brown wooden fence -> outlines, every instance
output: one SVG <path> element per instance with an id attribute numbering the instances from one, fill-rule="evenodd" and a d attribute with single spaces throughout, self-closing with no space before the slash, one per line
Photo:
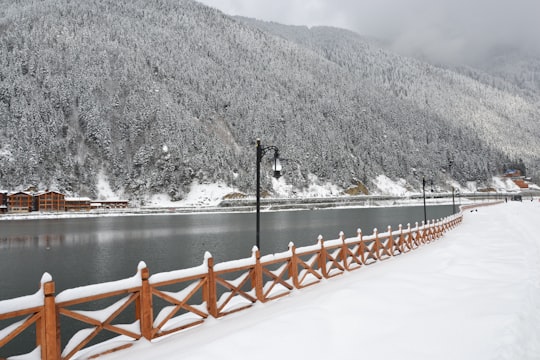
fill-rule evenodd
<path id="1" fill-rule="evenodd" d="M 75 356 L 87 358 L 129 347 L 140 338 L 153 339 L 203 323 L 208 316 L 216 318 L 251 307 L 256 302 L 266 302 L 286 295 L 295 289 L 299 289 L 379 261 L 409 252 L 440 237 L 462 221 L 462 213 L 436 222 L 393 230 L 389 226 L 386 232 L 380 233 L 375 229 L 372 235 L 364 236 L 359 229 L 355 237 L 347 238 L 341 232 L 338 239 L 326 241 L 320 236 L 316 245 L 298 248 L 291 243 L 287 252 L 263 256 L 254 247 L 251 258 L 215 264 L 210 254 L 206 253 L 203 264 L 198 267 L 150 275 L 148 268 L 141 262 L 134 277 L 122 280 L 69 289 L 55 296 L 55 284 L 47 273 L 43 276 L 40 289 L 36 294 L 25 297 L 0 301 L 0 321 L 14 320 L 11 324 L 0 331 L 0 349 L 29 328 L 35 327 L 36 355 L 46 360 L 71 359 Z M 69 340 L 62 346 L 60 337 L 66 335 L 61 331 L 67 321 L 78 324 L 80 329 L 69 335 Z"/>

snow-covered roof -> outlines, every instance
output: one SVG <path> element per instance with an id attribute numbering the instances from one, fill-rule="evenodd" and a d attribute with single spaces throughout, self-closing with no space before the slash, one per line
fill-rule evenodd
<path id="1" fill-rule="evenodd" d="M 33 194 L 29 192 L 21 191 L 13 191 L 15 192 L 10 192 L 9 191 L 8 196 L 12 196 L 22 194 L 30 196 L 33 196 Z"/>
<path id="2" fill-rule="evenodd" d="M 65 195 L 63 193 L 56 191 L 51 191 L 48 190 L 44 191 L 40 191 L 34 194 L 37 196 L 39 196 L 47 194 L 53 193 L 61 195 Z"/>
<path id="3" fill-rule="evenodd" d="M 65 200 L 66 202 L 71 201 L 84 201 L 91 202 L 92 200 L 90 198 L 86 197 L 66 197 Z"/>

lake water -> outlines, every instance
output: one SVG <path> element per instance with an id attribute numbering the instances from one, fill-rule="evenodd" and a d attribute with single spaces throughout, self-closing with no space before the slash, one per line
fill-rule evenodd
<path id="1" fill-rule="evenodd" d="M 128 216 L 83 218 L 24 220 L 4 221 L 0 222 L 0 282 L 0 300 L 31 294 L 37 291 L 42 273 L 49 272 L 56 283 L 56 293 L 68 288 L 126 278 L 135 275 L 138 261 L 145 261 L 151 274 L 196 266 L 202 263 L 205 250 L 214 255 L 215 263 L 249 257 L 255 242 L 255 213 L 213 213 L 209 214 Z M 344 231 L 347 237 L 355 236 L 357 228 L 361 228 L 366 235 L 372 234 L 374 226 L 384 232 L 389 224 L 396 230 L 399 223 L 405 225 L 423 219 L 423 206 L 407 207 L 338 209 L 303 211 L 261 212 L 261 253 L 266 254 L 287 251 L 289 242 L 294 242 L 297 247 L 315 244 L 320 233 L 327 240 L 337 238 L 340 231 Z M 451 214 L 451 206 L 428 206 L 428 219 L 442 218 Z"/>
<path id="2" fill-rule="evenodd" d="M 50 273 L 55 281 L 57 294 L 64 289 L 122 279 L 135 275 L 138 262 L 145 261 L 151 274 L 196 266 L 202 263 L 205 251 L 209 251 L 214 257 L 216 263 L 249 257 L 256 240 L 255 223 L 256 213 L 213 213 L 209 214 L 183 214 L 54 219 L 0 221 L 0 287 L 0 300 L 32 294 L 38 290 L 41 277 L 44 272 Z M 374 226 L 384 232 L 390 224 L 395 230 L 400 223 L 404 225 L 423 219 L 423 206 L 409 207 L 340 209 L 301 211 L 261 212 L 261 253 L 266 254 L 286 251 L 291 241 L 298 247 L 316 244 L 319 233 L 328 240 L 337 238 L 340 231 L 344 231 L 347 237 L 355 236 L 358 228 L 363 229 L 363 234 L 372 234 Z M 0 358 L 29 352 L 35 347 L 35 330 L 31 328 L 0 349 Z M 62 349 L 75 332 L 85 326 L 62 319 Z M 427 212 L 429 220 L 441 218 L 452 214 L 452 205 L 446 206 L 429 206 Z M 0 329 L 12 323 L 8 321 L 0 321 Z M 101 342 L 107 338 L 95 338 Z"/>

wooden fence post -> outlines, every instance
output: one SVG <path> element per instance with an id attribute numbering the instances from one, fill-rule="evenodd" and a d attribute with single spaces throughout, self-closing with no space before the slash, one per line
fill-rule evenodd
<path id="1" fill-rule="evenodd" d="M 265 299 L 263 291 L 263 274 L 262 265 L 260 261 L 260 253 L 259 249 L 256 249 L 255 254 L 256 261 L 254 275 L 253 283 L 255 288 L 256 298 L 261 302 L 265 302 Z"/>
<path id="2" fill-rule="evenodd" d="M 293 284 L 295 288 L 299 289 L 300 285 L 298 279 L 298 262 L 296 252 L 296 248 L 294 244 L 290 242 L 289 247 L 291 254 L 290 272 L 289 274 L 293 281 Z"/>
<path id="3" fill-rule="evenodd" d="M 392 232 L 392 228 L 390 225 L 387 227 L 388 235 L 388 244 L 387 249 L 390 253 L 390 256 L 394 256 L 395 248 L 395 243 L 394 238 Z"/>
<path id="4" fill-rule="evenodd" d="M 149 270 L 146 266 L 140 270 L 142 282 L 139 303 L 138 316 L 140 321 L 141 331 L 141 335 L 148 340 L 151 340 L 153 337 L 153 310 L 152 291 L 151 286 L 149 283 Z"/>
<path id="5" fill-rule="evenodd" d="M 428 242 L 430 243 L 435 240 L 435 219 L 432 219 L 429 224 L 429 222 L 428 221 L 429 226 L 428 231 Z"/>
<path id="6" fill-rule="evenodd" d="M 414 242 L 412 238 L 412 235 L 411 226 L 409 222 L 407 225 L 407 236 L 405 239 L 406 243 L 410 250 L 414 250 Z"/>
<path id="7" fill-rule="evenodd" d="M 330 278 L 327 269 L 327 251 L 324 245 L 324 239 L 322 235 L 318 235 L 318 242 L 320 245 L 321 249 L 319 255 L 318 263 L 321 270 L 322 275 L 326 278 Z"/>
<path id="8" fill-rule="evenodd" d="M 357 229 L 358 247 L 358 255 L 359 253 L 361 263 L 364 265 L 366 264 L 366 260 L 365 255 L 366 248 L 365 244 L 363 240 L 363 236 L 361 228 L 359 228 Z"/>
<path id="9" fill-rule="evenodd" d="M 398 248 L 401 254 L 405 252 L 405 248 L 403 232 L 402 224 L 399 224 L 398 228 L 399 234 Z"/>
<path id="10" fill-rule="evenodd" d="M 56 360 L 60 359 L 60 336 L 58 316 L 55 301 L 55 284 L 52 280 L 47 282 L 43 283 L 44 302 L 43 313 L 43 317 L 40 342 L 41 348 L 41 358 L 45 360 Z"/>
<path id="11" fill-rule="evenodd" d="M 216 285 L 215 277 L 213 268 L 214 266 L 214 260 L 212 256 L 207 259 L 208 269 L 208 274 L 206 286 L 206 298 L 208 313 L 214 317 L 214 318 L 218 318 L 217 302 Z"/>
<path id="12" fill-rule="evenodd" d="M 345 232 L 341 231 L 340 231 L 339 235 L 342 245 L 341 244 L 341 249 L 340 258 L 343 263 L 343 266 L 345 270 L 350 271 L 348 258 L 349 256 L 349 250 L 345 240 L 346 240 Z"/>
<path id="13" fill-rule="evenodd" d="M 380 242 L 377 228 L 374 228 L 373 233 L 373 234 L 375 238 L 374 243 L 372 248 L 373 250 L 373 254 L 375 255 L 375 259 L 376 261 L 380 261 L 381 259 L 381 257 L 379 253 L 380 246 Z"/>
<path id="14" fill-rule="evenodd" d="M 419 235 L 420 233 L 419 238 L 419 243 L 421 244 L 425 244 L 425 237 L 426 229 L 426 225 L 424 221 L 422 221 L 421 231 L 420 229 L 418 233 Z"/>

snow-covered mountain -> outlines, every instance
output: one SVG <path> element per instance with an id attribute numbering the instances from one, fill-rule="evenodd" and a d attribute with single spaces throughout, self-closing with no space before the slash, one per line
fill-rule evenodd
<path id="1" fill-rule="evenodd" d="M 378 174 L 402 179 L 416 187 L 423 176 L 442 184 L 451 177 L 459 181 L 488 179 L 510 163 L 523 163 L 532 175 L 539 177 L 540 96 L 535 87 L 520 87 L 502 77 L 474 69 L 452 70 L 398 55 L 352 32 L 331 28 L 292 27 L 231 17 L 191 0 L 78 0 L 16 1 L 0 0 L 0 188 L 48 187 L 79 195 L 96 195 L 98 180 L 108 179 L 113 190 L 135 200 L 152 193 L 166 193 L 173 199 L 182 199 L 193 183 L 222 183 L 252 193 L 255 174 L 255 139 L 261 137 L 263 144 L 279 146 L 281 155 L 286 159 L 284 181 L 302 190 L 315 178 L 345 188 L 361 181 L 369 188 Z M 268 175 L 262 176 L 266 187 L 271 185 Z M 269 175 L 271 166 L 265 162 L 262 167 Z"/>

